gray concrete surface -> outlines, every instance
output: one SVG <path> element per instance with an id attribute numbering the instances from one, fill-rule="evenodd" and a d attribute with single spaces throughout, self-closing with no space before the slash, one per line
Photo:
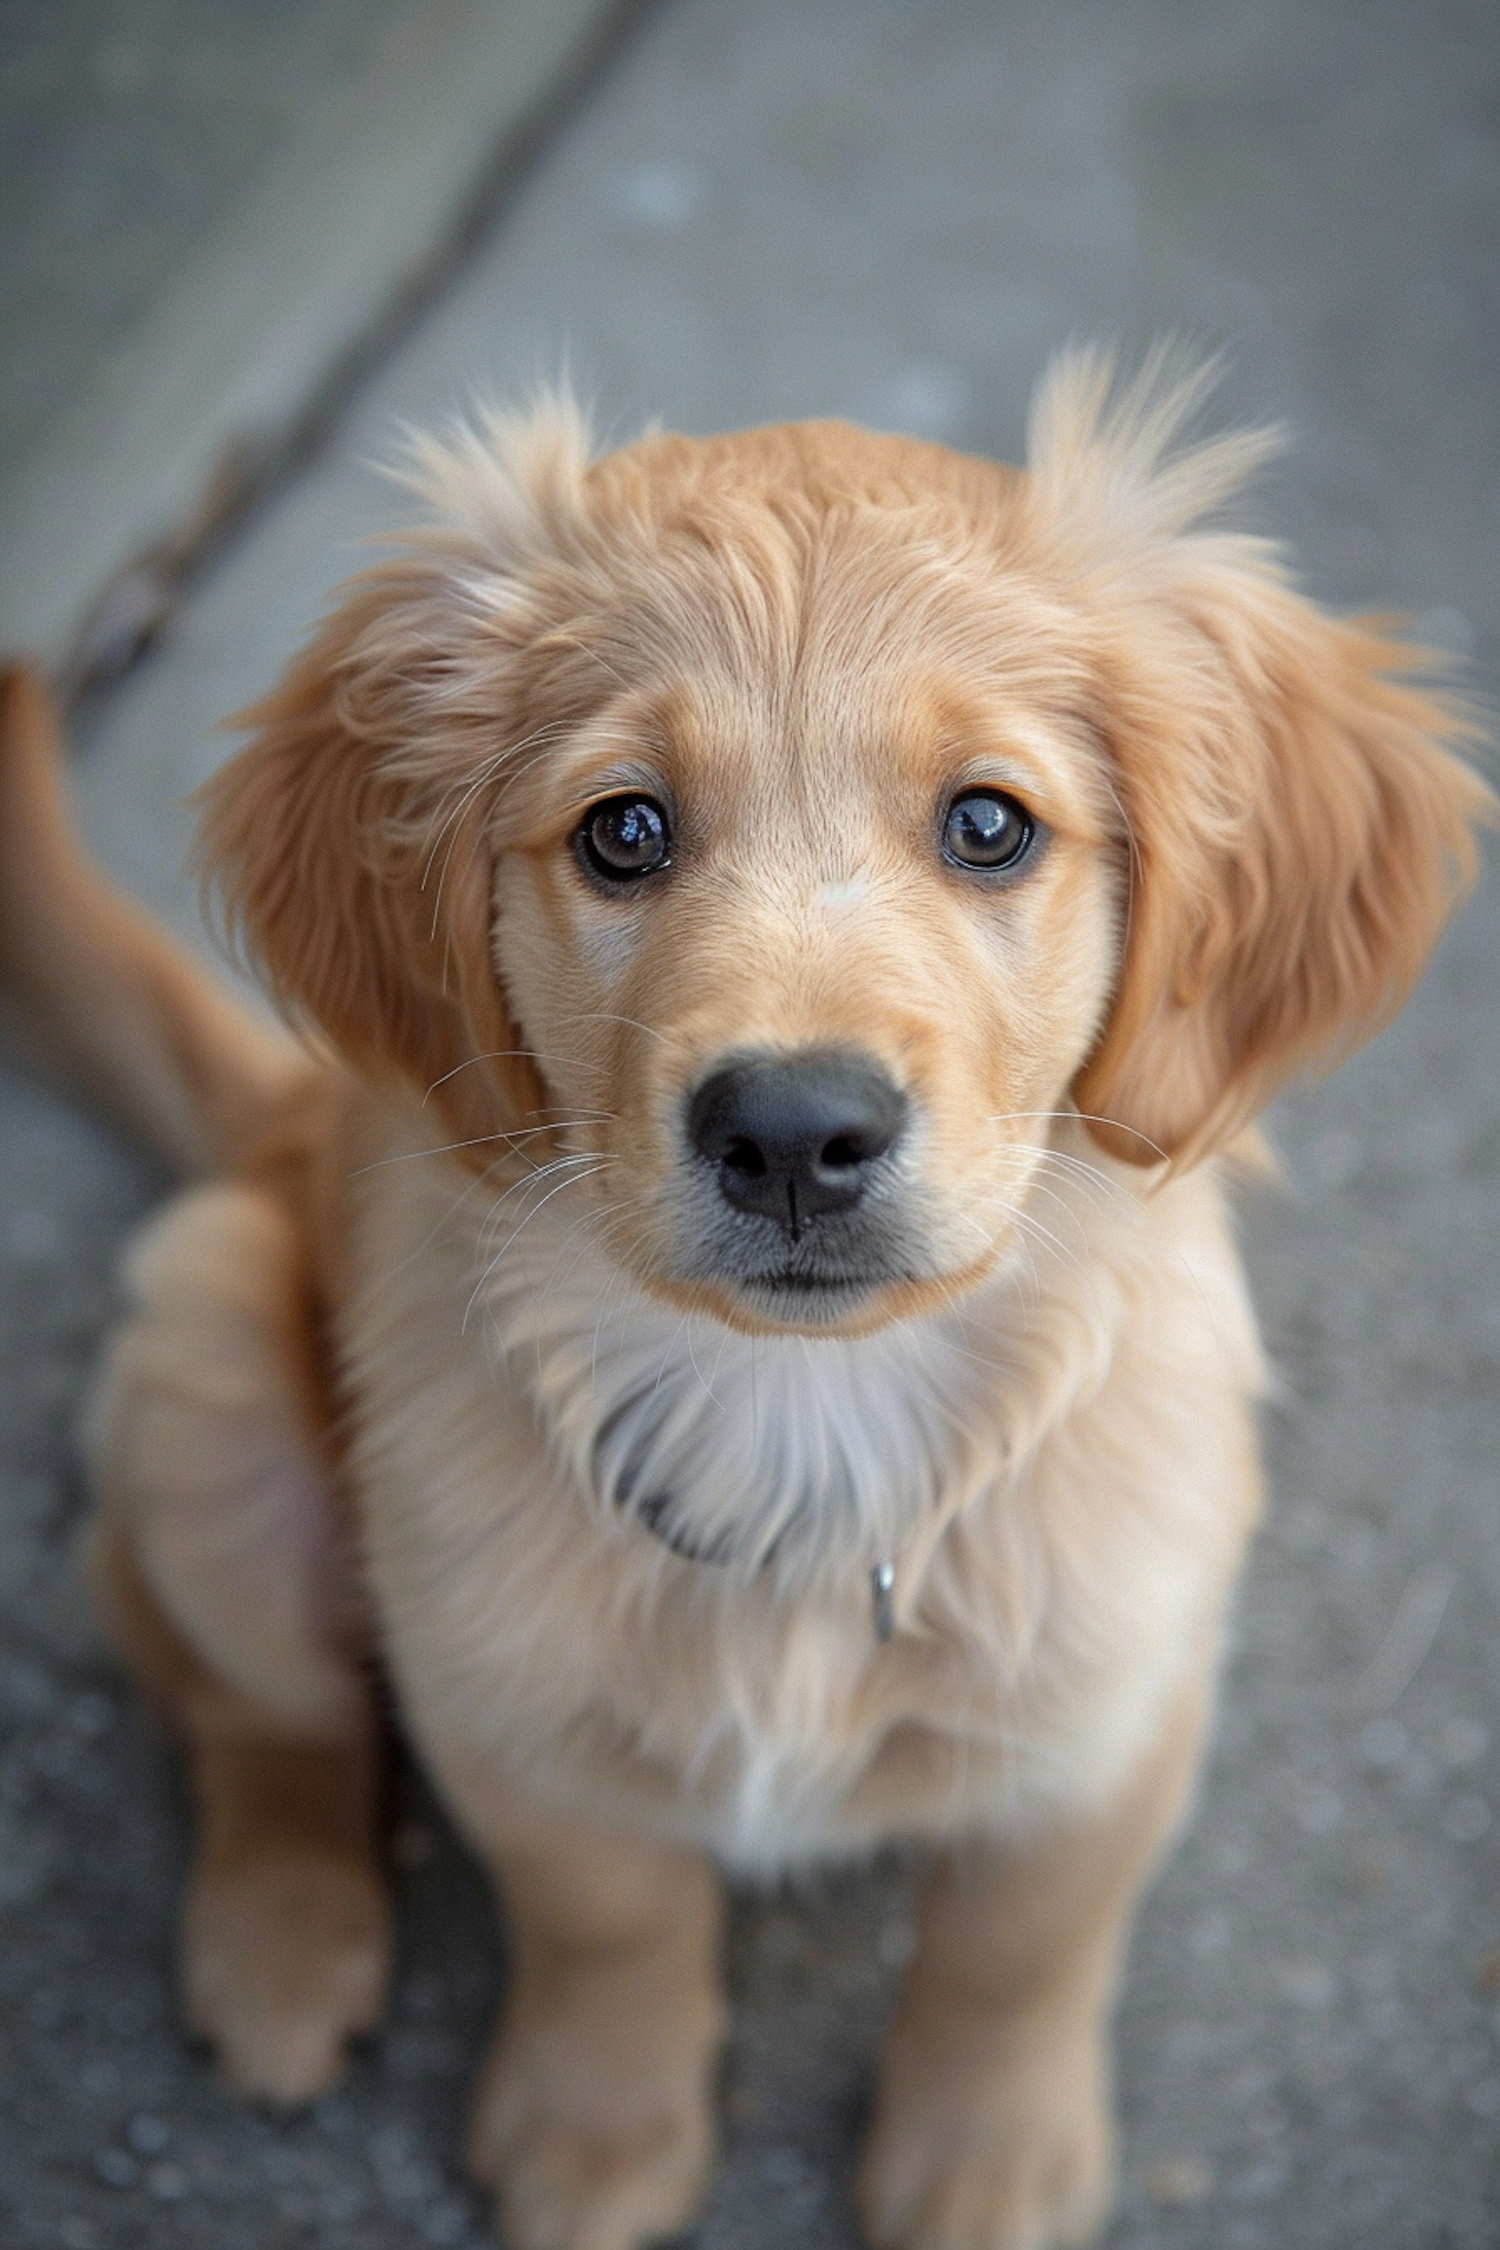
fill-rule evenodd
<path id="1" fill-rule="evenodd" d="M 786 413 L 844 411 L 1013 455 L 1034 370 L 1067 335 L 1183 329 L 1229 348 L 1228 412 L 1286 417 L 1298 450 L 1264 488 L 1262 519 L 1293 536 L 1320 595 L 1407 607 L 1493 686 L 1500 649 L 1500 387 L 1494 243 L 1500 238 L 1500 24 L 1491 7 L 1350 0 L 680 0 L 650 23 L 539 168 L 461 283 L 352 411 L 325 456 L 204 585 L 161 655 L 91 720 L 77 775 L 85 821 L 109 862 L 190 930 L 173 799 L 224 751 L 211 722 L 265 681 L 367 534 L 401 507 L 365 465 L 405 417 L 432 420 L 478 384 L 511 388 L 568 357 L 614 433 L 652 412 L 695 429 Z M 1275 1123 L 1291 1185 L 1246 1207 L 1245 1243 L 1284 1390 L 1266 1425 L 1274 1505 L 1244 1593 L 1216 1749 L 1196 1823 L 1146 1909 L 1119 2017 L 1126 2184 L 1111 2250 L 1480 2250 L 1500 2237 L 1500 1234 L 1500 895 L 1492 882 L 1468 910 L 1401 1024 L 1323 1089 L 1284 1104 Z M 0 2084 L 0 2239 L 21 2246 L 374 2250 L 480 2238 L 455 2166 L 460 2096 L 501 1960 L 477 1881 L 407 1777 L 396 1826 L 404 1953 L 394 2017 L 338 2095 L 290 2123 L 235 2110 L 172 2028 L 168 1936 L 184 1829 L 172 1764 L 92 1643 L 66 1557 L 79 1499 L 69 1430 L 122 1236 L 160 1185 L 105 1133 L 14 1076 L 0 1082 L 3 1580 Z M 707 2250 L 851 2243 L 843 2186 L 875 2031 L 906 1942 L 907 1870 L 894 1866 L 736 1908 L 725 2169 L 699 2236 Z"/>
<path id="2" fill-rule="evenodd" d="M 9 390 L 0 384 L 0 618 L 74 687 L 114 676 L 176 606 L 200 559 L 320 442 L 331 410 L 436 295 L 519 171 L 640 8 L 641 0 L 316 0 L 290 9 L 221 4 L 184 11 L 175 0 L 99 0 L 89 12 L 29 10 L 0 110 L 0 191 L 20 189 L 9 257 L 0 254 L 0 311 L 12 312 Z M 52 392 L 43 420 L 15 411 L 43 389 Z M 38 318 L 37 295 L 51 285 L 53 318 Z"/>
<path id="3" fill-rule="evenodd" d="M 365 67 L 387 26 L 412 0 L 320 0 L 313 6 L 229 0 L 0 0 L 0 201 L 7 216 L 0 247 L 0 484 L 54 423 L 120 340 L 274 162 L 307 113 Z"/>

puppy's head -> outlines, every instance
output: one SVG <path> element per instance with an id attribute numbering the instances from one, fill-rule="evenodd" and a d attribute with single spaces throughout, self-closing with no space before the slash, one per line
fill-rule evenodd
<path id="1" fill-rule="evenodd" d="M 1026 473 L 828 424 L 699 441 L 656 436 L 590 465 L 575 419 L 558 411 L 425 447 L 416 465 L 438 522 L 352 592 L 252 721 L 258 737 L 209 789 L 207 847 L 246 940 L 284 1001 L 362 1068 L 428 1092 L 479 1168 L 518 1139 L 572 1153 L 610 1253 L 652 1292 L 748 1329 L 859 1330 L 963 1292 L 1010 1254 L 1053 1118 L 1076 1107 L 1106 1151 L 1133 1165 L 1187 1164 L 1223 1144 L 1288 1074 L 1367 1035 L 1409 990 L 1469 868 L 1483 786 L 1440 746 L 1462 728 L 1450 709 L 1400 682 L 1410 655 L 1372 627 L 1331 621 L 1298 596 L 1264 544 L 1197 527 L 1262 450 L 1246 437 L 1169 452 L 1202 383 L 1149 376 L 1112 403 L 1102 361 L 1067 362 L 1042 389 Z"/>

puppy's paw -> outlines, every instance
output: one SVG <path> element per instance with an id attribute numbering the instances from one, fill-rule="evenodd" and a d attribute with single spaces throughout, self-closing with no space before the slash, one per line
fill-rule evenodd
<path id="1" fill-rule="evenodd" d="M 248 2099 L 290 2106 L 316 2098 L 342 2075 L 348 2038 L 375 2025 L 382 2011 L 390 1969 L 389 1905 L 373 1868 L 356 1861 L 320 1855 L 265 1855 L 227 1869 L 199 1868 L 185 1902 L 182 1937 L 183 2012 L 190 2028 L 213 2043 L 222 2074 L 235 2092 Z"/>
<path id="2" fill-rule="evenodd" d="M 915 2098 L 885 2098 L 856 2183 L 856 2202 L 872 2250 L 1061 2250 L 1092 2241 L 1108 2213 L 1113 2191 L 1113 2136 L 1110 2118 L 1087 2073 L 1072 2083 L 1049 2072 L 1044 2080 L 1018 2073 L 1010 2084 L 1001 2073 L 965 2083 L 939 2069 Z"/>
<path id="3" fill-rule="evenodd" d="M 468 2167 L 477 2181 L 495 2190 L 498 2233 L 508 2250 L 624 2250 L 680 2232 L 696 2213 L 713 2154 L 714 2133 L 705 2072 L 667 2070 L 655 2084 L 649 2067 L 613 2090 L 599 2080 L 597 2058 L 579 2057 L 575 2072 L 557 2052 L 548 2053 L 545 2033 L 525 2042 L 502 2039 L 485 2074 L 474 2110 L 468 2145 Z"/>

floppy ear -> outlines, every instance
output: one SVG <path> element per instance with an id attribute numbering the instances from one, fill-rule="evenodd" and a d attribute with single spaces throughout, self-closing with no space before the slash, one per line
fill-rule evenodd
<path id="1" fill-rule="evenodd" d="M 444 511 L 439 525 L 413 539 L 407 555 L 360 578 L 268 697 L 239 716 L 255 737 L 201 792 L 200 859 L 232 932 L 290 1018 L 317 1030 L 361 1072 L 430 1093 L 455 1141 L 492 1137 L 545 1100 L 511 1017 L 492 953 L 494 862 L 484 815 L 516 730 L 517 674 L 535 630 L 524 574 L 550 546 L 559 515 L 575 505 L 586 456 L 580 427 L 566 408 L 424 444 L 409 479 Z"/>
<path id="2" fill-rule="evenodd" d="M 1038 405 L 1032 506 L 1088 604 L 1099 637 L 1100 721 L 1128 839 L 1128 887 L 1122 975 L 1102 1037 L 1073 1087 L 1092 1134 L 1115 1155 L 1140 1164 L 1189 1163 L 1224 1145 L 1290 1076 L 1333 1063 L 1384 1024 L 1406 999 L 1475 867 L 1474 827 L 1495 811 L 1484 782 L 1445 748 L 1478 732 L 1459 706 L 1402 680 L 1428 660 L 1372 621 L 1336 622 L 1296 593 L 1275 550 L 1262 541 L 1188 528 L 1254 467 L 1269 441 L 1253 432 L 1163 456 L 1205 387 L 1206 370 L 1164 384 L 1162 357 L 1112 406 L 1108 363 L 1091 357 L 1065 364 Z"/>

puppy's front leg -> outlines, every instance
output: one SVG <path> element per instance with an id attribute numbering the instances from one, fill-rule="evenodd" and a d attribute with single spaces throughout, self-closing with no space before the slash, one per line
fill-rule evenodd
<path id="1" fill-rule="evenodd" d="M 713 2150 L 712 2079 L 724 2022 L 717 1961 L 721 1916 L 718 1882 L 698 1856 L 546 1807 L 528 1794 L 469 1776 L 452 1787 L 449 1795 L 493 1867 L 507 1915 L 512 1982 L 479 2089 L 469 2140 L 470 2169 L 496 2191 L 500 2230 L 510 2250 L 621 2250 L 682 2229 L 697 2206 Z"/>
<path id="2" fill-rule="evenodd" d="M 1108 2013 L 1137 1893 L 1173 1829 L 1197 1762 L 1207 1699 L 1200 1693 L 1180 1703 L 1164 1736 L 1111 1812 L 1026 1846 L 971 1841 L 944 1858 L 931 1876 L 920 1913 L 918 1948 L 884 2052 L 873 2130 L 858 2180 L 857 2199 L 865 2229 L 876 2250 L 1041 2250 L 1089 2241 L 1107 2213 L 1113 2182 L 1113 2130 L 1109 2090 Z"/>

